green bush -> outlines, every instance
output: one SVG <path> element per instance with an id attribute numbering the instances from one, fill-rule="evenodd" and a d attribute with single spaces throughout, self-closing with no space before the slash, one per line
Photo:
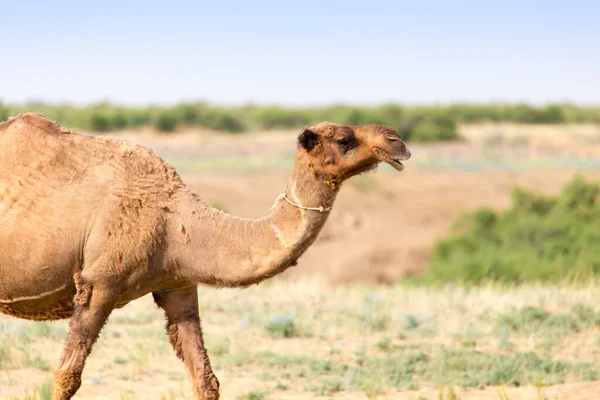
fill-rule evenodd
<path id="1" fill-rule="evenodd" d="M 176 115 L 176 119 L 184 123 L 189 124 L 195 124 L 199 121 L 200 112 L 199 107 L 191 104 L 180 104 L 173 109 L 173 113 Z"/>
<path id="2" fill-rule="evenodd" d="M 174 114 L 167 111 L 161 111 L 157 116 L 154 122 L 154 126 L 158 131 L 163 132 L 170 132 L 174 131 L 177 125 L 177 121 Z"/>
<path id="3" fill-rule="evenodd" d="M 511 331 L 528 334 L 536 334 L 555 335 L 559 336 L 573 334 L 581 331 L 585 329 L 590 329 L 600 325 L 600 312 L 596 312 L 588 306 L 578 303 L 572 307 L 568 313 L 558 314 L 553 315 L 544 309 L 527 305 L 519 310 L 514 309 L 499 316 L 498 323 L 500 327 L 504 326 L 508 327 Z"/>
<path id="4" fill-rule="evenodd" d="M 413 129 L 406 135 L 406 139 L 415 142 L 426 142 L 449 141 L 458 139 L 455 122 L 450 117 L 439 117 L 424 120 L 416 124 Z"/>
<path id="5" fill-rule="evenodd" d="M 121 109 L 117 110 L 116 110 L 112 116 L 110 124 L 114 130 L 121 130 L 126 128 L 129 126 L 129 122 L 125 111 Z"/>
<path id="6" fill-rule="evenodd" d="M 111 121 L 109 117 L 104 112 L 100 111 L 93 111 L 89 118 L 89 126 L 92 131 L 97 132 L 104 132 L 108 131 L 112 129 Z M 58 117 L 57 119 L 60 124 L 60 120 Z"/>
<path id="7" fill-rule="evenodd" d="M 260 129 L 294 128 L 306 125 L 309 123 L 309 118 L 302 111 L 286 109 L 276 106 L 269 106 L 267 107 L 253 108 L 255 125 Z"/>
<path id="8" fill-rule="evenodd" d="M 298 336 L 300 336 L 298 329 L 296 325 L 292 316 L 287 314 L 280 314 L 272 316 L 269 320 L 267 320 L 264 326 L 265 331 L 272 337 L 277 338 L 288 338 Z"/>
<path id="9" fill-rule="evenodd" d="M 4 107 L 2 103 L 0 101 L 0 122 L 6 121 L 9 117 L 9 112 L 8 108 Z"/>
<path id="10" fill-rule="evenodd" d="M 547 197 L 520 189 L 514 189 L 512 196 L 512 203 L 509 209 L 499 212 L 483 208 L 464 216 L 457 221 L 451 234 L 436 244 L 430 268 L 425 276 L 415 279 L 422 282 L 442 282 L 455 281 L 467 283 L 477 283 L 490 280 L 508 282 L 573 280 L 589 279 L 600 274 L 600 253 L 594 250 L 600 240 L 600 230 L 597 222 L 600 218 L 599 187 L 576 176 L 557 197 Z"/>
<path id="11" fill-rule="evenodd" d="M 204 112 L 200 123 L 201 125 L 211 129 L 220 130 L 232 133 L 243 132 L 246 128 L 242 120 L 236 116 L 233 112 L 220 108 L 212 108 L 214 109 L 209 109 Z"/>

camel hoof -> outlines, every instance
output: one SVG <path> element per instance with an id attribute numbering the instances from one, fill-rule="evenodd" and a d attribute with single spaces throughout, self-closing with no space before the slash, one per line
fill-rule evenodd
<path id="1" fill-rule="evenodd" d="M 81 385 L 81 379 L 79 375 L 68 371 L 56 371 L 54 380 L 52 388 L 52 400 L 68 400 L 72 398 L 75 394 Z"/>

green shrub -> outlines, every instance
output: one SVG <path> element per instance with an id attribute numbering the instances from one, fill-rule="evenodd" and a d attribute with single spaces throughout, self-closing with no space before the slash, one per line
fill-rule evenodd
<path id="1" fill-rule="evenodd" d="M 181 121 L 187 124 L 195 124 L 198 122 L 200 115 L 199 107 L 191 104 L 180 104 L 173 109 L 173 113 L 176 115 L 176 119 Z"/>
<path id="2" fill-rule="evenodd" d="M 129 123 L 126 112 L 124 110 L 118 109 L 120 110 L 116 110 L 112 116 L 110 125 L 116 130 L 120 130 L 124 129 L 128 127 Z"/>
<path id="3" fill-rule="evenodd" d="M 234 133 L 241 132 L 247 129 L 244 124 L 233 112 L 224 109 L 217 108 L 206 110 L 203 114 L 200 124 L 208 128 Z"/>
<path id="4" fill-rule="evenodd" d="M 286 109 L 276 106 L 269 106 L 254 109 L 256 125 L 260 129 L 294 128 L 306 125 L 309 123 L 309 119 L 307 115 L 301 111 L 298 110 Z"/>
<path id="5" fill-rule="evenodd" d="M 257 391 L 252 391 L 238 398 L 241 400 L 263 400 L 265 399 L 265 395 L 263 392 Z"/>
<path id="6" fill-rule="evenodd" d="M 458 139 L 455 121 L 448 117 L 440 117 L 438 118 L 426 119 L 416 124 L 412 130 L 406 135 L 406 139 L 415 142 L 431 142 L 455 140 Z"/>
<path id="7" fill-rule="evenodd" d="M 103 132 L 110 131 L 112 128 L 110 119 L 104 112 L 100 111 L 93 111 L 89 118 L 89 126 L 92 131 L 97 132 Z"/>
<path id="8" fill-rule="evenodd" d="M 8 108 L 4 107 L 2 103 L 0 101 L 0 122 L 6 121 L 9 117 L 9 112 Z"/>
<path id="9" fill-rule="evenodd" d="M 161 132 L 170 132 L 174 131 L 177 125 L 177 121 L 174 115 L 167 111 L 161 111 L 157 116 L 154 123 L 154 127 Z"/>
<path id="10" fill-rule="evenodd" d="M 551 314 L 547 311 L 541 308 L 530 306 L 526 306 L 518 310 L 514 309 L 499 316 L 498 323 L 500 327 L 505 326 L 515 332 L 528 334 L 535 333 L 540 333 L 548 335 L 566 335 L 576 333 L 586 329 L 593 328 L 600 325 L 600 313 L 594 312 L 590 307 L 580 304 L 575 304 L 568 313 L 558 314 Z"/>
<path id="11" fill-rule="evenodd" d="M 278 338 L 288 338 L 292 337 L 299 336 L 299 332 L 297 327 L 294 321 L 294 318 L 290 315 L 287 314 L 283 315 L 276 315 L 272 317 L 266 322 L 264 327 L 266 331 L 271 337 Z"/>
<path id="12" fill-rule="evenodd" d="M 599 189 L 597 185 L 587 183 L 577 176 L 563 190 L 558 197 L 547 197 L 520 189 L 513 190 L 511 207 L 505 211 L 497 212 L 484 208 L 461 217 L 455 224 L 451 234 L 436 244 L 430 268 L 426 275 L 415 280 L 425 282 L 441 282 L 454 281 L 473 283 L 489 280 L 508 282 L 574 280 L 588 279 L 600 273 L 600 253 L 593 251 L 600 238 L 597 222 L 600 218 Z"/>
<path id="13" fill-rule="evenodd" d="M 530 306 L 526 306 L 518 310 L 512 310 L 512 311 L 499 316 L 499 324 L 508 326 L 511 330 L 519 332 L 529 330 L 536 330 L 546 321 L 547 321 L 551 314 L 547 311 L 541 308 Z"/>

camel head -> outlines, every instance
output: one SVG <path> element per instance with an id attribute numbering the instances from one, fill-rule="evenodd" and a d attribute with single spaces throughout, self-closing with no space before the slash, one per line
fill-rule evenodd
<path id="1" fill-rule="evenodd" d="M 315 174 L 322 177 L 328 182 L 339 183 L 353 176 L 374 169 L 381 161 L 386 162 L 398 171 L 402 171 L 404 167 L 401 162 L 410 158 L 411 154 L 400 136 L 391 128 L 385 125 L 371 124 L 356 126 L 343 125 L 327 122 L 323 122 L 302 131 L 298 138 L 299 151 L 307 153 L 309 160 L 309 166 Z"/>

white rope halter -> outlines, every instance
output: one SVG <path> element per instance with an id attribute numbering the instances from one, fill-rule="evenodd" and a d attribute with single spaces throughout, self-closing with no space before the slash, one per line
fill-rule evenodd
<path id="1" fill-rule="evenodd" d="M 324 208 L 323 206 L 315 207 L 305 207 L 301 205 L 295 203 L 288 198 L 284 192 L 277 197 L 276 204 L 279 200 L 284 199 L 290 204 L 300 209 L 312 211 L 317 211 L 321 213 L 326 211 L 328 212 L 332 210 L 332 207 L 330 207 Z"/>

